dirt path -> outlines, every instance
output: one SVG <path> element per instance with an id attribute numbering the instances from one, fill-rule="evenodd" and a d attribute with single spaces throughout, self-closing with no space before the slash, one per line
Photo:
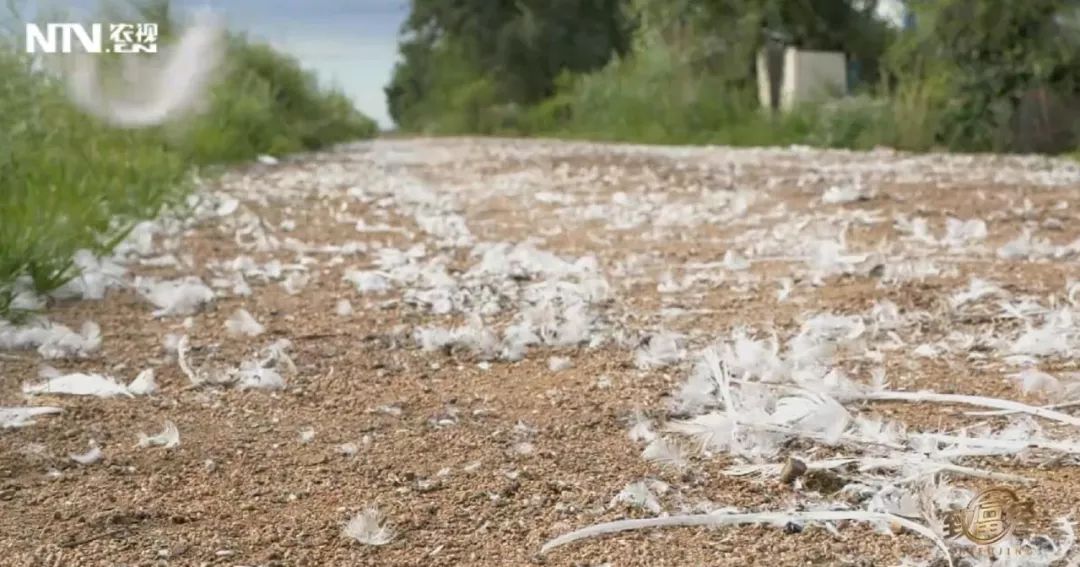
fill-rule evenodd
<path id="1" fill-rule="evenodd" d="M 73 330 L 92 320 L 102 335 L 0 326 L 0 357 L 0 407 L 53 406 L 64 410 L 0 432 L 0 551 L 4 565 L 775 565 L 815 564 L 883 565 L 943 559 L 932 542 L 896 525 L 856 523 L 762 525 L 642 531 L 578 542 L 539 556 L 542 544 L 566 532 L 608 520 L 719 511 L 871 510 L 915 517 L 922 523 L 994 483 L 1012 486 L 1037 504 L 1029 531 L 1005 540 L 1029 564 L 1078 562 L 1066 524 L 1054 523 L 1080 507 L 1080 436 L 1075 425 L 1021 415 L 971 416 L 978 408 L 955 404 L 857 401 L 876 393 L 926 390 L 1043 404 L 1080 399 L 1080 209 L 1080 167 L 1045 159 L 706 148 L 657 148 L 538 141 L 443 139 L 381 141 L 232 172 L 194 198 L 192 216 L 142 224 L 114 258 L 91 266 L 70 294 L 92 295 L 97 282 L 111 285 L 103 300 L 54 299 L 44 314 Z M 57 382 L 30 396 L 44 364 L 59 373 L 97 373 L 127 384 L 142 370 L 154 369 L 157 392 L 107 398 L 55 394 Z M 735 464 L 784 462 L 790 455 L 812 462 L 837 457 L 893 459 L 904 467 L 843 467 L 784 486 L 771 477 L 726 475 Z M 363 545 L 342 534 L 345 523 L 368 507 L 376 507 L 393 536 L 385 545 Z M 1026 477 L 1030 484 L 934 473 L 941 463 Z M 180 434 L 176 447 L 139 446 L 140 433 L 158 434 L 168 420 Z M 710 345 L 733 382 L 699 363 Z M 956 559 L 987 550 L 951 541 Z M 927 440 L 929 432 L 982 441 Z M 82 465 L 68 456 L 100 448 Z"/>

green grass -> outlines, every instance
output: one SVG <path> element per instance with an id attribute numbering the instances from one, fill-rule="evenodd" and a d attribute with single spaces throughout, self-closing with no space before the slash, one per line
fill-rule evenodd
<path id="1" fill-rule="evenodd" d="M 83 248 L 105 255 L 137 221 L 157 215 L 165 205 L 179 203 L 191 188 L 191 173 L 196 167 L 247 160 L 264 153 L 275 154 L 314 150 L 347 140 L 373 137 L 377 130 L 375 123 L 357 111 L 345 95 L 324 87 L 294 59 L 239 36 L 231 36 L 225 72 L 211 94 L 211 103 L 205 113 L 175 125 L 141 130 L 118 130 L 80 113 L 68 102 L 59 79 L 31 68 L 29 59 L 12 47 L 11 36 L 0 32 L 0 173 L 0 317 L 12 317 L 12 300 L 24 287 L 46 294 L 75 276 L 72 261 L 74 253 Z"/>
<path id="2" fill-rule="evenodd" d="M 75 111 L 66 100 L 61 86 L 53 79 L 30 69 L 27 59 L 7 51 L 0 51 L 0 134 L 0 246 L 0 314 L 6 312 L 15 292 L 15 280 L 26 277 L 36 290 L 48 291 L 62 284 L 73 275 L 71 261 L 74 252 L 84 247 L 103 254 L 134 220 L 155 214 L 161 206 L 183 194 L 186 166 L 181 157 L 148 132 L 114 130 Z"/>

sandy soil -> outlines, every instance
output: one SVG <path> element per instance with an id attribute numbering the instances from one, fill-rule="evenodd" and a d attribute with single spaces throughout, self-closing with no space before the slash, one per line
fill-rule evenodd
<path id="1" fill-rule="evenodd" d="M 997 283 L 1005 297 L 1067 307 L 1067 285 L 1080 274 L 1070 243 L 1080 238 L 1077 167 L 1044 159 L 711 148 L 655 148 L 542 141 L 441 139 L 380 141 L 233 171 L 201 192 L 212 204 L 184 224 L 159 229 L 150 258 L 172 253 L 179 264 L 155 266 L 128 255 L 126 283 L 100 300 L 52 300 L 44 315 L 74 329 L 87 320 L 100 324 L 103 344 L 95 353 L 46 361 L 34 350 L 0 351 L 0 406 L 55 405 L 64 412 L 0 434 L 0 565 L 894 565 L 906 559 L 943 563 L 930 542 L 905 531 L 883 535 L 868 525 L 842 524 L 834 534 L 817 526 L 682 528 L 636 532 L 582 541 L 539 556 L 540 546 L 555 536 L 598 522 L 657 514 L 611 502 L 629 484 L 651 478 L 669 485 L 658 498 L 665 514 L 719 508 L 784 512 L 821 501 L 809 488 L 722 473 L 738 456 L 691 451 L 686 465 L 674 468 L 642 458 L 643 445 L 627 436 L 636 413 L 660 423 L 680 417 L 670 408 L 700 349 L 740 328 L 791 338 L 811 312 L 864 316 L 885 299 L 911 318 L 896 332 L 904 344 L 870 360 L 861 351 L 838 356 L 834 364 L 862 382 L 874 366 L 886 369 L 892 389 L 992 396 L 1038 405 L 1059 401 L 1068 389 L 1025 393 L 1007 376 L 1018 371 L 996 345 L 980 351 L 976 343 L 944 350 L 951 333 L 1014 340 L 1027 322 L 1002 316 L 994 300 L 954 309 L 948 300 L 977 276 Z M 527 242 L 570 261 L 591 255 L 610 292 L 590 305 L 589 345 L 534 346 L 519 361 L 489 360 L 460 347 L 423 351 L 413 336 L 418 328 L 463 325 L 486 284 L 458 285 L 466 298 L 443 314 L 410 283 L 379 293 L 361 293 L 343 277 L 351 270 L 375 269 L 381 250 L 425 246 L 419 259 L 434 259 L 459 284 L 478 261 L 480 242 Z M 206 284 L 230 271 L 219 266 L 242 255 L 287 266 L 284 276 L 248 277 L 253 293 L 242 297 L 218 285 L 216 299 L 190 316 L 158 316 L 133 285 L 135 275 L 168 279 L 198 275 Z M 277 339 L 288 339 L 295 371 L 285 372 L 286 388 L 273 391 L 191 383 L 164 342 L 168 334 L 188 336 L 190 361 L 200 368 L 235 366 Z M 1080 476 L 1073 456 L 1046 465 L 1009 458 L 964 459 L 965 465 L 1032 477 L 1022 493 L 1037 502 L 1039 525 L 1059 540 L 1050 523 L 1080 505 Z M 65 372 L 97 372 L 128 381 L 142 369 L 154 367 L 159 391 L 151 396 L 108 398 L 22 394 L 45 363 Z M 920 430 L 944 431 L 978 422 L 955 405 L 860 403 L 857 408 Z M 952 246 L 913 239 L 896 217 L 920 218 L 940 241 L 950 219 L 985 219 L 987 235 Z M 839 237 L 849 253 L 863 255 L 846 270 L 817 272 L 798 247 L 816 238 Z M 341 534 L 346 521 L 368 506 L 376 506 L 395 535 L 387 545 L 365 546 Z M 640 369 L 635 355 L 646 336 L 678 332 L 685 355 L 669 367 Z M 500 331 L 523 309 L 522 289 L 552 277 L 524 273 L 493 294 L 502 309 L 484 316 Z M 1033 356 L 1026 362 L 1061 379 L 1080 369 L 1067 351 Z M 176 423 L 180 446 L 138 448 L 139 433 L 159 432 L 165 419 Z M 241 307 L 266 328 L 258 337 L 230 335 L 224 322 Z M 1003 258 L 999 250 L 1026 230 L 1050 249 Z M 771 462 L 790 454 L 831 456 L 845 451 L 795 439 Z M 85 466 L 68 458 L 94 443 L 105 457 Z M 1076 429 L 1040 420 L 1047 436 L 1075 440 Z M 831 188 L 863 188 L 858 199 L 823 199 Z M 291 294 L 285 287 L 290 265 L 309 280 Z M 724 264 L 729 250 L 751 260 L 747 270 Z M 960 478 L 955 485 L 980 489 L 994 482 Z M 919 261 L 934 265 L 936 273 L 911 275 Z M 570 368 L 551 370 L 552 356 L 569 358 Z M 350 300 L 353 314 L 335 313 L 341 299 Z M 780 299 L 781 278 L 789 278 L 791 293 Z M 920 345 L 939 345 L 934 354 L 915 354 Z M 316 248 L 353 242 L 353 250 Z M 981 419 L 1002 428 L 1005 417 Z"/>

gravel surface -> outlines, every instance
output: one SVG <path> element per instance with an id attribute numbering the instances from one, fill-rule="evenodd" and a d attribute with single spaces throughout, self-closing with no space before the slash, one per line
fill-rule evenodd
<path id="1" fill-rule="evenodd" d="M 998 483 L 1011 486 L 1037 506 L 1032 524 L 1008 540 L 1015 564 L 1078 564 L 1066 518 L 1080 503 L 1078 426 L 1023 414 L 972 416 L 989 408 L 942 401 L 866 400 L 877 393 L 931 391 L 1022 402 L 1030 407 L 1080 399 L 1080 210 L 1080 166 L 1044 158 L 858 153 L 810 150 L 655 147 L 498 139 L 406 139 L 377 141 L 235 170 L 203 187 L 184 212 L 140 225 L 112 259 L 81 258 L 85 275 L 48 303 L 40 320 L 0 329 L 0 407 L 50 406 L 63 411 L 0 431 L 0 565 L 846 565 L 947 564 L 933 542 L 895 524 L 840 522 L 644 530 L 588 539 L 540 554 L 542 544 L 569 531 L 612 520 L 710 512 L 781 512 L 828 509 L 885 511 L 933 526 L 933 511 Z M 733 465 L 782 463 L 792 455 L 803 460 L 893 458 L 904 467 L 858 471 L 858 463 L 782 484 L 769 474 L 731 475 Z M 95 373 L 115 380 L 118 396 L 62 395 L 48 377 Z M 947 455 L 966 444 L 918 441 L 923 433 L 998 440 L 999 450 Z M 1028 483 L 927 470 L 927 461 L 1025 477 Z M 984 565 L 994 551 L 949 540 L 954 561 Z M 145 369 L 154 369 L 155 392 L 129 383 Z M 795 389 L 809 408 L 781 419 Z M 147 442 L 172 424 L 179 436 Z M 708 366 L 709 352 L 724 364 L 722 374 Z M 731 417 L 741 438 L 717 421 Z M 1044 447 L 1000 449 L 1018 441 Z M 764 421 L 785 431 L 757 432 Z"/>

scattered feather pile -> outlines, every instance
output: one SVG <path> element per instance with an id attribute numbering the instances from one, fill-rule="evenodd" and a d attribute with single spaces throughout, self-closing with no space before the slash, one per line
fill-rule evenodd
<path id="1" fill-rule="evenodd" d="M 924 501 L 926 484 L 944 476 L 978 478 L 1001 482 L 1028 483 L 1032 479 L 986 468 L 986 458 L 1003 457 L 1037 464 L 1080 457 L 1080 442 L 1053 437 L 1043 430 L 1038 419 L 1080 428 L 1080 419 L 1052 408 L 981 396 L 888 390 L 883 371 L 875 371 L 867 384 L 848 379 L 836 366 L 839 359 L 861 352 L 905 325 L 894 306 L 879 303 L 865 317 L 822 314 L 808 318 L 783 349 L 776 337 L 768 341 L 750 338 L 745 330 L 736 330 L 729 340 L 704 350 L 683 386 L 675 393 L 671 410 L 674 415 L 663 427 L 664 433 L 689 437 L 703 456 L 726 452 L 748 463 L 730 467 L 727 474 L 779 476 L 785 464 L 776 461 L 796 439 L 816 446 L 815 453 L 833 456 L 806 462 L 806 471 L 831 471 L 842 482 L 835 490 L 854 490 L 865 508 L 803 512 L 756 512 L 748 514 L 687 516 L 613 522 L 579 530 L 547 543 L 544 551 L 582 538 L 631 529 L 680 525 L 720 525 L 735 523 L 827 521 L 845 519 L 882 524 L 903 517 L 904 527 L 933 540 L 948 558 L 948 548 L 937 526 L 936 509 L 900 504 Z M 1009 420 L 1005 427 L 975 426 L 959 432 L 917 431 L 864 413 L 855 403 L 869 401 L 949 404 L 990 409 Z M 631 429 L 630 439 L 645 444 L 642 457 L 661 465 L 685 469 L 690 457 L 676 439 L 654 433 L 648 421 L 639 419 Z M 1048 336 L 1023 340 L 1021 352 L 1047 355 L 1068 350 L 1073 334 L 1070 313 L 1060 311 L 1048 313 L 1042 325 L 1066 336 L 1055 343 Z M 1063 390 L 1060 382 L 1049 374 L 1028 368 L 1012 376 L 1026 393 L 1052 394 Z M 612 501 L 632 503 L 659 513 L 645 486 L 631 485 Z M 988 297 L 994 288 L 975 281 L 971 287 L 974 291 L 950 302 L 954 308 Z M 805 490 L 823 490 L 806 484 L 796 481 Z"/>
<path id="2" fill-rule="evenodd" d="M 5 321 L 0 321 L 0 350 L 22 350 L 36 348 L 42 358 L 51 360 L 72 357 L 86 357 L 99 351 L 102 343 L 100 327 L 96 323 L 88 321 L 84 324 L 78 333 L 63 325 L 51 323 L 43 319 L 24 326 L 17 326 Z"/>
<path id="3" fill-rule="evenodd" d="M 241 362 L 237 368 L 194 367 L 189 359 L 190 341 L 186 335 L 180 338 L 177 345 L 177 362 L 181 370 L 193 386 L 214 385 L 236 385 L 239 389 L 282 390 L 286 385 L 284 373 L 290 374 L 296 372 L 296 366 L 286 351 L 292 344 L 286 339 L 281 339 L 267 346 L 258 354 Z"/>
<path id="4" fill-rule="evenodd" d="M 99 300 L 104 298 L 108 289 L 123 286 L 126 270 L 115 258 L 104 258 L 96 256 L 93 252 L 84 249 L 77 251 L 73 258 L 74 267 L 78 275 L 50 294 L 51 296 L 62 299 L 76 299 Z"/>

